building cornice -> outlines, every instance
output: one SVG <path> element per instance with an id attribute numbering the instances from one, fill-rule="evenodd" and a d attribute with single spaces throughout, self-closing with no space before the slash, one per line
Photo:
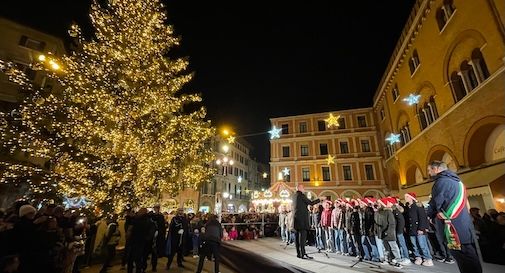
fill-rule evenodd
<path id="1" fill-rule="evenodd" d="M 299 119 L 323 116 L 329 115 L 330 113 L 335 114 L 346 114 L 351 113 L 366 112 L 370 112 L 374 109 L 371 107 L 368 107 L 364 108 L 360 108 L 348 109 L 331 111 L 325 112 L 315 113 L 300 115 L 287 116 L 270 118 L 270 121 L 273 122 L 281 120 L 294 119 Z"/>

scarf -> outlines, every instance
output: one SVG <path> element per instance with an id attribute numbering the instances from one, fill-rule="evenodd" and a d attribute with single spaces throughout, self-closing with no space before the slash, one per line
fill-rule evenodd
<path id="1" fill-rule="evenodd" d="M 455 250 L 461 250 L 461 244 L 456 230 L 452 222 L 453 219 L 457 218 L 466 205 L 466 189 L 460 180 L 458 183 L 457 193 L 456 197 L 453 202 L 449 204 L 447 211 L 442 210 L 441 212 L 437 214 L 437 218 L 444 220 L 444 233 L 447 240 L 448 248 Z"/>

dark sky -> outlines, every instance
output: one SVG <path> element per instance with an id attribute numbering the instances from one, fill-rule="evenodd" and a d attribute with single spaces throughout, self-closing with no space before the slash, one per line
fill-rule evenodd
<path id="1" fill-rule="evenodd" d="M 269 118 L 275 117 L 371 106 L 374 93 L 412 6 L 415 0 L 313 1 L 249 1 L 166 0 L 169 22 L 175 26 L 176 32 L 182 39 L 178 54 L 189 57 L 191 70 L 196 74 L 193 81 L 184 88 L 203 94 L 204 103 L 208 110 L 208 116 L 217 125 L 225 124 L 233 126 L 238 135 L 266 132 L 270 128 Z M 71 21 L 74 20 L 85 26 L 90 24 L 87 15 L 90 0 L 65 0 L 37 1 L 18 0 L 2 3 L 0 15 L 59 36 L 64 36 Z M 245 138 L 256 147 L 253 155 L 263 162 L 268 162 L 269 152 L 268 134 Z"/>

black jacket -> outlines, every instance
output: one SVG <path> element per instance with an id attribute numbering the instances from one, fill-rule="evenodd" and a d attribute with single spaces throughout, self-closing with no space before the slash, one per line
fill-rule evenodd
<path id="1" fill-rule="evenodd" d="M 320 202 L 318 199 L 312 201 L 307 198 L 303 192 L 297 191 L 293 197 L 293 201 L 292 208 L 293 206 L 294 224 L 294 230 L 310 230 L 309 217 L 309 212 L 307 208 L 308 205 L 314 205 Z"/>
<path id="2" fill-rule="evenodd" d="M 171 241 L 171 245 L 172 249 L 177 249 L 180 247 L 184 246 L 185 241 L 189 232 L 189 224 L 187 218 L 183 216 L 176 216 L 172 218 L 169 229 L 169 236 Z M 183 231 L 183 235 L 179 234 L 180 229 L 184 230 Z"/>
<path id="3" fill-rule="evenodd" d="M 394 209 L 393 212 L 395 218 L 396 224 L 396 233 L 398 234 L 402 234 L 404 233 L 405 225 L 405 219 L 403 215 L 398 209 Z"/>
<path id="4" fill-rule="evenodd" d="M 375 219 L 374 221 L 375 215 L 375 213 L 373 208 L 369 206 L 368 205 L 365 209 L 364 216 L 364 235 L 369 236 L 375 236 L 374 227 Z"/>
<path id="5" fill-rule="evenodd" d="M 205 228 L 205 233 L 202 233 L 202 240 L 206 241 L 217 242 L 215 243 L 220 243 L 223 236 L 223 230 L 221 224 L 216 220 L 211 220 L 206 223 Z"/>
<path id="6" fill-rule="evenodd" d="M 362 235 L 363 230 L 364 232 L 363 225 L 363 213 L 359 211 L 353 211 L 350 216 L 350 225 L 349 230 L 355 235 Z"/>
<path id="7" fill-rule="evenodd" d="M 384 208 L 379 210 L 378 215 L 377 226 L 378 228 L 377 233 L 379 238 L 384 240 L 387 241 L 396 241 L 396 225 L 395 218 L 394 216 L 391 208 Z"/>
<path id="8" fill-rule="evenodd" d="M 426 232 L 429 228 L 427 216 L 424 208 L 421 203 L 414 202 L 407 207 L 407 220 L 406 218 L 407 233 L 412 236 L 417 234 L 418 231 Z"/>

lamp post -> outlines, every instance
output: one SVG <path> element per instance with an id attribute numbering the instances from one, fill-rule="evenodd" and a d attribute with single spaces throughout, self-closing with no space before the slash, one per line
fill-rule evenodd
<path id="1" fill-rule="evenodd" d="M 221 153 L 217 155 L 219 156 L 215 162 L 218 166 L 222 167 L 222 173 L 217 173 L 222 175 L 226 186 L 227 180 L 228 168 L 232 168 L 234 164 L 234 159 L 229 158 L 228 154 L 230 150 L 229 144 L 224 144 L 220 147 Z M 220 192 L 216 192 L 215 203 L 215 208 L 218 215 L 218 220 L 221 221 L 223 209 L 224 210 L 228 211 L 227 205 L 225 201 L 230 198 L 230 195 L 226 188 L 222 188 Z"/>

